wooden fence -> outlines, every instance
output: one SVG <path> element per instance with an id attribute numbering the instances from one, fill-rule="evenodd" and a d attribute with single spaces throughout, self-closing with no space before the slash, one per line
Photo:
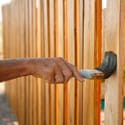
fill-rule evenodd
<path id="1" fill-rule="evenodd" d="M 118 54 L 118 69 L 116 74 L 106 81 L 106 93 L 105 98 L 106 102 L 105 113 L 105 125 L 122 125 L 123 113 L 122 103 L 123 101 L 123 61 L 123 52 L 124 48 L 123 44 L 125 40 L 123 30 L 125 26 L 124 16 L 125 4 L 124 0 L 113 0 L 107 1 L 108 7 L 102 11 L 101 0 L 27 0 L 13 0 L 10 4 L 3 6 L 3 15 L 4 57 L 6 58 L 45 57 L 64 57 L 68 61 L 73 64 L 79 69 L 86 68 L 93 68 L 100 64 L 101 60 L 101 56 L 104 51 L 112 50 Z M 41 79 L 37 79 L 31 76 L 8 81 L 6 84 L 6 94 L 14 112 L 20 125 L 100 125 L 100 93 L 101 81 L 93 81 L 87 80 L 83 83 L 80 83 L 74 79 L 72 79 L 66 84 L 58 84 L 56 85 L 48 83 Z"/>

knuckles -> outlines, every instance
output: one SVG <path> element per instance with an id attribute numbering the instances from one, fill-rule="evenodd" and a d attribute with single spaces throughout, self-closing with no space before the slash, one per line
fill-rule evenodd
<path id="1" fill-rule="evenodd" d="M 68 72 L 67 75 L 68 78 L 71 78 L 72 76 L 72 72 Z"/>
<path id="2" fill-rule="evenodd" d="M 44 79 L 50 81 L 48 82 L 56 83 L 60 83 L 67 82 L 73 75 L 73 73 L 71 69 L 74 67 L 72 64 L 66 62 L 62 57 L 60 57 L 56 58 L 46 59 L 46 60 L 43 64 L 45 65 L 43 66 L 42 67 L 41 72 L 39 67 L 38 66 L 39 72 L 35 73 L 38 75 L 41 75 Z"/>

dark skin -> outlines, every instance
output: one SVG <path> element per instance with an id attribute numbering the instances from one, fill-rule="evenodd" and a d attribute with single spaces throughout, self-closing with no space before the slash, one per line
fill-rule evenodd
<path id="1" fill-rule="evenodd" d="M 32 75 L 38 77 L 43 78 L 43 79 L 48 81 L 52 83 L 66 83 L 70 78 L 75 77 L 77 80 L 82 81 L 84 80 L 76 68 L 71 64 L 66 61 L 62 58 L 18 58 L 20 59 L 15 59 L 1 60 L 0 63 L 0 82 L 9 80 L 24 76 Z"/>

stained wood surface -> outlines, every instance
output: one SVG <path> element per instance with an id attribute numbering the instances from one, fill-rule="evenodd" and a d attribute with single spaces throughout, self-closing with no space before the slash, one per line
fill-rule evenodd
<path id="1" fill-rule="evenodd" d="M 85 0 L 84 3 L 84 33 L 83 37 L 84 41 L 83 47 L 84 45 L 84 53 L 83 57 L 84 61 L 83 60 L 83 65 L 85 69 L 92 69 L 98 65 L 99 65 L 101 58 L 101 2 L 97 0 L 96 2 L 93 0 Z M 94 81 L 86 80 L 84 84 L 83 93 L 83 124 L 88 125 L 99 125 L 100 123 L 100 82 L 98 81 Z"/>
<path id="2" fill-rule="evenodd" d="M 118 64 L 117 73 L 106 81 L 106 111 L 105 109 L 106 117 L 105 125 L 122 125 L 122 95 L 123 91 L 122 87 L 123 65 L 123 57 L 124 29 L 124 13 L 123 13 L 125 5 L 124 0 L 116 1 L 112 0 L 108 1 L 108 6 L 102 13 L 101 2 L 100 0 L 51 0 L 39 0 L 38 6 L 36 6 L 36 0 L 14 0 L 9 4 L 4 6 L 3 9 L 4 30 L 3 34 L 4 38 L 4 50 L 5 58 L 28 57 L 63 57 L 67 61 L 75 65 L 78 69 L 89 68 L 91 69 L 97 67 L 101 61 L 101 54 L 103 55 L 104 51 L 113 50 L 118 56 Z M 70 125 L 100 125 L 100 81 L 91 81 L 87 80 L 83 83 L 79 83 L 76 79 L 71 79 L 68 83 L 55 85 L 44 81 L 44 80 L 34 78 L 31 76 L 29 77 L 21 78 L 7 82 L 6 87 L 6 94 L 13 110 L 20 124 L 21 125 Z M 103 28 L 101 25 L 102 19 L 101 18 L 103 13 Z M 102 39 L 102 34 L 104 43 L 101 43 Z M 117 95 L 114 97 L 114 92 Z"/>
<path id="3" fill-rule="evenodd" d="M 68 26 L 67 21 L 68 21 L 68 17 L 67 13 L 68 5 L 67 7 L 68 3 L 67 0 L 64 0 L 63 3 L 63 23 L 64 27 L 63 32 L 64 30 L 63 34 L 64 46 L 65 51 L 64 49 L 64 57 L 67 61 L 68 59 L 68 36 L 67 35 L 68 31 L 67 30 Z M 68 125 L 68 113 L 69 115 L 68 110 L 68 84 L 64 84 L 64 99 L 63 97 L 64 101 L 64 124 L 67 125 Z"/>

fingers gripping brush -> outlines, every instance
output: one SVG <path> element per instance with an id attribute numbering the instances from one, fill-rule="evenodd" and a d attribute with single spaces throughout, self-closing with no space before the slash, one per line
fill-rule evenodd
<path id="1" fill-rule="evenodd" d="M 105 52 L 104 58 L 102 64 L 101 62 L 101 66 L 100 64 L 99 67 L 93 69 L 89 69 L 81 70 L 80 73 L 83 77 L 83 78 L 90 79 L 106 79 L 110 77 L 116 70 L 117 64 L 117 57 L 115 53 L 111 51 L 107 51 L 109 52 Z"/>

